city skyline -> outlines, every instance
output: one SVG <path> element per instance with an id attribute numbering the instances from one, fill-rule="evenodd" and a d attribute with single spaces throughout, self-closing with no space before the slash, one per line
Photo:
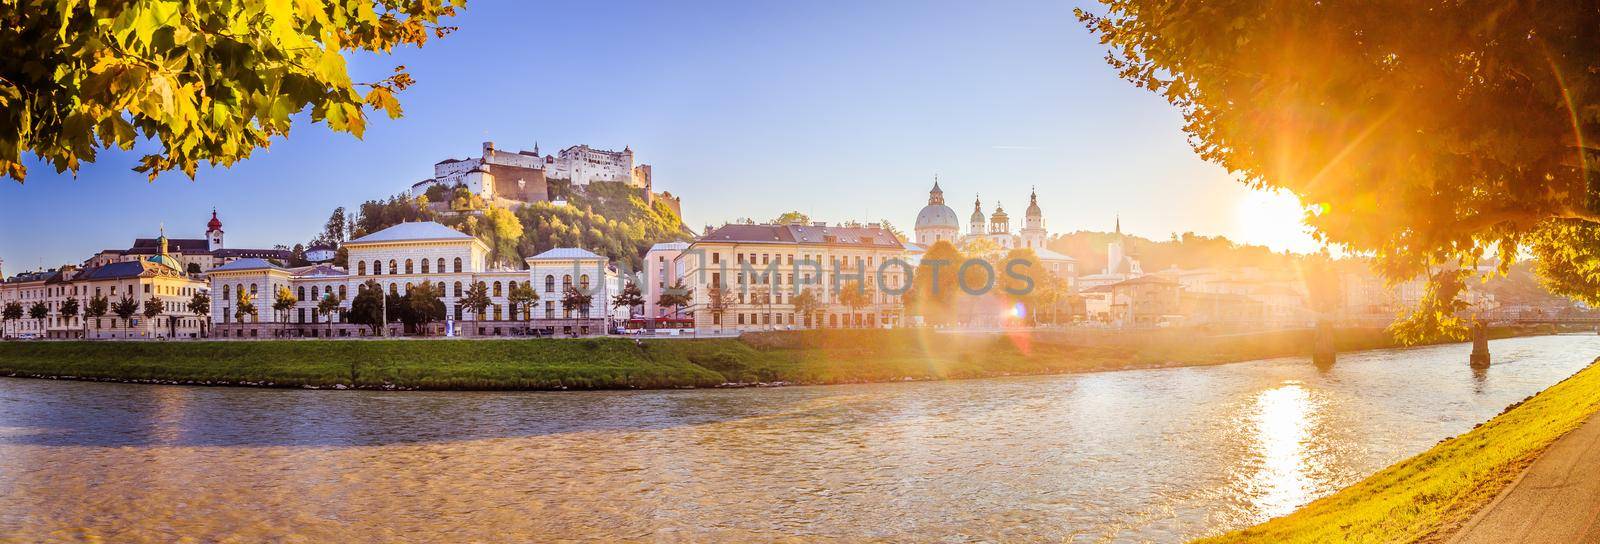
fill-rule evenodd
<path id="1" fill-rule="evenodd" d="M 1219 168 L 1199 160 L 1184 141 L 1179 114 L 1158 97 L 1124 84 L 1103 62 L 1101 45 L 1071 21 L 1070 5 L 991 10 L 956 3 L 934 10 L 897 10 L 893 4 L 850 7 L 851 13 L 797 5 L 781 15 L 728 3 L 690 9 L 631 4 L 600 20 L 601 7 L 485 4 L 473 6 L 452 22 L 460 31 L 419 51 L 403 50 L 390 59 L 355 58 L 351 68 L 359 80 L 405 63 L 420 83 L 400 96 L 407 116 L 395 121 L 373 119 L 364 141 L 301 122 L 291 136 L 230 169 L 202 168 L 196 181 L 169 172 L 150 185 L 132 167 L 138 152 L 105 152 L 74 179 L 30 159 L 30 183 L 0 188 L 0 227 L 13 234 L 0 241 L 8 272 L 73 263 L 135 236 L 151 236 L 163 222 L 175 236 L 198 235 L 213 206 L 229 221 L 231 239 L 248 248 L 304 242 L 316 233 L 332 208 L 388 197 L 429 176 L 435 160 L 472 156 L 485 139 L 511 149 L 585 144 L 614 150 L 629 146 L 656 169 L 657 188 L 684 197 L 684 221 L 692 229 L 745 217 L 764 219 L 794 209 L 831 222 L 886 219 L 908 233 L 936 173 L 958 210 L 975 195 L 1020 211 L 1034 185 L 1052 233 L 1108 229 L 1119 214 L 1128 233 L 1157 239 L 1187 231 L 1300 252 L 1315 249 L 1308 237 L 1282 228 L 1296 218 L 1291 197 L 1253 194 Z M 596 41 L 585 38 L 589 26 L 546 24 L 547 38 L 531 44 L 511 39 L 517 26 L 542 21 L 606 21 L 621 39 Z"/>

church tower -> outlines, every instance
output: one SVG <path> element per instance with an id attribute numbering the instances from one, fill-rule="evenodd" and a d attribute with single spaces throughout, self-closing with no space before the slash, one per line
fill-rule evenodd
<path id="1" fill-rule="evenodd" d="M 208 223 L 206 232 L 208 244 L 208 251 L 216 251 L 224 248 L 223 237 L 222 223 L 217 216 L 216 210 L 214 208 L 212 217 Z"/>
<path id="2" fill-rule="evenodd" d="M 1025 213 L 1024 225 L 1020 232 L 1022 240 L 1022 248 L 1041 249 L 1045 246 L 1047 235 L 1042 217 L 1042 212 L 1037 203 L 1036 189 L 1030 193 L 1030 204 Z"/>
<path id="3" fill-rule="evenodd" d="M 916 243 L 925 247 L 941 241 L 956 243 L 959 233 L 959 220 L 955 212 L 945 204 L 943 193 L 938 183 L 936 175 L 933 187 L 929 193 L 928 204 L 919 212 L 915 226 Z"/>
<path id="4" fill-rule="evenodd" d="M 987 232 L 986 223 L 987 219 L 982 211 L 981 204 L 981 198 L 975 198 L 974 209 L 969 221 L 969 236 L 984 236 Z"/>

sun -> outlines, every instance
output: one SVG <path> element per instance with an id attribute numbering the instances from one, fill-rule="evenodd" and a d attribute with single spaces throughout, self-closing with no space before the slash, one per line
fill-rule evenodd
<path id="1" fill-rule="evenodd" d="M 1314 252 L 1318 246 L 1304 222 L 1304 209 L 1296 196 L 1286 191 L 1276 190 L 1249 190 L 1243 194 L 1236 204 L 1236 230 L 1239 242 L 1266 246 L 1276 251 Z"/>

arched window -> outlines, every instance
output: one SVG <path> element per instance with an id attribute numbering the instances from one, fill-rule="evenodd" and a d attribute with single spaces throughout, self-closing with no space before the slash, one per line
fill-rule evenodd
<path id="1" fill-rule="evenodd" d="M 458 273 L 462 272 L 462 259 L 458 257 L 454 259 L 454 266 L 453 271 Z"/>
<path id="2" fill-rule="evenodd" d="M 231 285 L 224 285 L 223 298 L 225 300 L 229 299 L 231 295 Z"/>
<path id="3" fill-rule="evenodd" d="M 507 285 L 508 292 L 510 291 L 514 291 L 517 287 L 517 282 L 513 280 L 514 281 L 509 281 Z"/>
<path id="4" fill-rule="evenodd" d="M 463 292 L 462 283 L 459 281 L 455 281 L 453 288 L 453 296 L 458 297 L 463 297 Z"/>
<path id="5" fill-rule="evenodd" d="M 314 285 L 311 289 L 311 300 L 320 300 L 319 293 L 319 286 Z"/>
<path id="6" fill-rule="evenodd" d="M 413 260 L 408 258 L 405 262 L 405 274 L 414 274 Z"/>
<path id="7" fill-rule="evenodd" d="M 497 297 L 502 296 L 502 283 L 498 281 L 493 283 L 493 296 Z"/>
<path id="8" fill-rule="evenodd" d="M 400 272 L 397 261 L 393 259 L 391 259 L 388 264 L 389 275 L 399 274 Z"/>
<path id="9" fill-rule="evenodd" d="M 381 261 L 375 259 L 372 264 L 373 270 L 373 275 L 383 275 L 383 269 Z"/>
<path id="10" fill-rule="evenodd" d="M 427 259 L 423 259 L 420 261 L 421 271 L 422 274 L 430 274 L 430 263 Z"/>
<path id="11" fill-rule="evenodd" d="M 441 257 L 437 259 L 437 263 L 436 270 L 440 273 L 445 273 L 446 270 L 444 258 Z"/>
<path id="12" fill-rule="evenodd" d="M 365 261 L 358 261 L 358 275 L 367 275 L 367 266 Z"/>
<path id="13" fill-rule="evenodd" d="M 250 285 L 250 295 L 254 295 L 258 294 L 258 285 L 253 283 L 251 284 Z"/>
<path id="14" fill-rule="evenodd" d="M 345 285 L 340 285 L 338 289 L 338 295 L 341 300 L 346 299 L 347 289 Z"/>
<path id="15" fill-rule="evenodd" d="M 394 296 L 398 296 L 398 289 L 397 284 L 391 283 L 389 286 L 389 294 Z"/>
<path id="16" fill-rule="evenodd" d="M 547 275 L 545 279 L 545 292 L 554 292 L 554 275 Z"/>
<path id="17" fill-rule="evenodd" d="M 572 277 L 569 273 L 563 276 L 563 280 L 562 287 L 564 291 L 572 286 Z"/>
<path id="18" fill-rule="evenodd" d="M 437 283 L 437 289 L 436 293 L 442 297 L 446 291 L 445 290 L 445 283 L 441 281 Z"/>
<path id="19" fill-rule="evenodd" d="M 297 290 L 296 298 L 303 301 L 307 300 L 306 295 L 306 290 L 304 286 L 300 286 Z"/>
<path id="20" fill-rule="evenodd" d="M 580 278 L 580 287 L 585 290 L 590 289 L 590 282 L 589 275 L 583 274 Z"/>

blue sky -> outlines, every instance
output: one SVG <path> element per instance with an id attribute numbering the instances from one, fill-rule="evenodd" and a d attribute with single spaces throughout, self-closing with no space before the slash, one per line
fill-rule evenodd
<path id="1" fill-rule="evenodd" d="M 936 172 L 952 206 L 965 219 L 978 192 L 990 212 L 996 199 L 1019 217 L 1031 186 L 1037 186 L 1050 231 L 1107 230 L 1119 212 L 1125 230 L 1153 238 L 1187 230 L 1304 251 L 1313 246 L 1292 227 L 1293 209 L 1288 198 L 1252 196 L 1221 169 L 1198 160 L 1185 142 L 1179 114 L 1158 97 L 1118 80 L 1102 59 L 1104 52 L 1062 2 L 650 2 L 560 3 L 476 0 L 454 22 L 461 30 L 420 50 L 352 60 L 356 80 L 379 78 L 397 64 L 407 65 L 419 83 L 400 96 L 407 115 L 399 120 L 373 119 L 363 140 L 301 122 L 290 136 L 231 169 L 202 169 L 195 181 L 170 172 L 151 184 L 132 169 L 138 153 L 106 152 L 74 178 L 33 162 L 27 185 L 0 182 L 0 252 L 8 272 L 78 262 L 102 248 L 125 248 L 136 236 L 152 236 L 163 222 L 173 237 L 200 237 L 212 206 L 219 209 L 231 247 L 262 247 L 306 241 L 318 231 L 332 209 L 394 194 L 431 175 L 431 164 L 446 157 L 473 157 L 485 139 L 505 148 L 553 150 L 580 142 L 615 150 L 631 144 L 639 161 L 653 164 L 657 187 L 683 196 L 686 221 L 693 228 L 746 216 L 764 219 L 794 208 L 826 221 L 887 219 L 908 230 Z"/>

